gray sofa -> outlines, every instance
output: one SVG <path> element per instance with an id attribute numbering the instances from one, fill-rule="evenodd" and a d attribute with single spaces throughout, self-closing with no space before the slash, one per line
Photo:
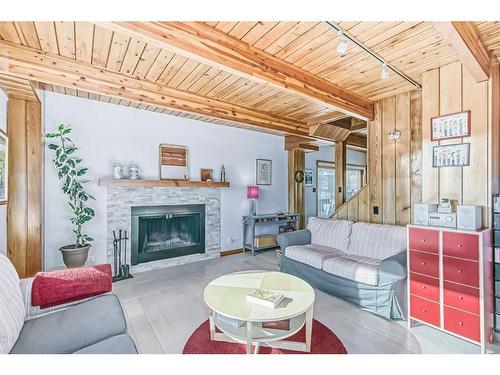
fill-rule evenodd
<path id="1" fill-rule="evenodd" d="M 355 223 L 345 220 L 312 218 L 309 219 L 307 229 L 279 235 L 277 240 L 282 252 L 281 271 L 295 275 L 307 281 L 316 288 L 325 292 L 342 298 L 367 310 L 389 319 L 403 319 L 406 315 L 406 267 L 407 257 L 406 228 L 397 226 L 362 223 Z"/>
<path id="2" fill-rule="evenodd" d="M 14 268 L 8 259 L 0 253 L 0 354 L 112 354 L 136 354 L 137 350 L 133 341 L 127 333 L 127 328 L 123 310 L 117 297 L 112 294 L 105 294 L 82 301 L 42 309 L 31 306 L 31 279 L 19 279 Z"/>

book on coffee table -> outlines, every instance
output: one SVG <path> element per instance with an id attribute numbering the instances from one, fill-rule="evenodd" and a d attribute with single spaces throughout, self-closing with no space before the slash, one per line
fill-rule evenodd
<path id="1" fill-rule="evenodd" d="M 247 302 L 256 304 L 273 309 L 280 304 L 284 297 L 282 294 L 269 291 L 260 289 L 256 289 L 249 293 L 246 297 Z"/>

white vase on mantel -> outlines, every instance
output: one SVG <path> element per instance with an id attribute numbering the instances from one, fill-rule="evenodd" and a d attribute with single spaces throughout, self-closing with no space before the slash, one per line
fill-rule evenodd
<path id="1" fill-rule="evenodd" d="M 135 180 L 139 179 L 139 170 L 138 166 L 134 163 L 133 163 L 128 166 L 129 173 L 129 179 Z"/>
<path id="2" fill-rule="evenodd" d="M 123 179 L 123 166 L 120 161 L 116 161 L 113 165 L 113 178 L 116 179 Z"/>

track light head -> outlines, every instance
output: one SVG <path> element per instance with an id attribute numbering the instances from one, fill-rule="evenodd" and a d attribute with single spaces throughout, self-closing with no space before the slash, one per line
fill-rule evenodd
<path id="1" fill-rule="evenodd" d="M 383 63 L 381 73 L 381 78 L 382 80 L 386 80 L 389 76 L 389 73 L 387 63 Z"/>
<path id="2" fill-rule="evenodd" d="M 339 40 L 336 50 L 337 52 L 340 56 L 344 56 L 346 54 L 348 46 L 348 43 L 347 39 L 341 30 L 340 29 L 337 33 Z"/>

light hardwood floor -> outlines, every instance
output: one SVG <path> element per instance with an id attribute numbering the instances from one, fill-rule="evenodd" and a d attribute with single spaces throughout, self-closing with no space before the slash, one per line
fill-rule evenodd
<path id="1" fill-rule="evenodd" d="M 206 284 L 216 277 L 224 274 L 241 270 L 264 269 L 277 270 L 277 261 L 274 251 L 259 252 L 254 258 L 249 253 L 233 255 L 221 258 L 135 274 L 133 279 L 122 281 L 114 284 L 114 291 L 121 301 L 125 312 L 129 330 L 141 353 L 182 353 L 184 345 L 191 334 L 207 317 L 207 309 L 203 301 L 203 291 Z M 367 354 L 374 353 L 479 353 L 478 346 L 425 326 L 418 326 L 408 330 L 405 322 L 389 321 L 317 290 L 314 317 L 330 328 L 341 340 L 349 353 Z"/>

